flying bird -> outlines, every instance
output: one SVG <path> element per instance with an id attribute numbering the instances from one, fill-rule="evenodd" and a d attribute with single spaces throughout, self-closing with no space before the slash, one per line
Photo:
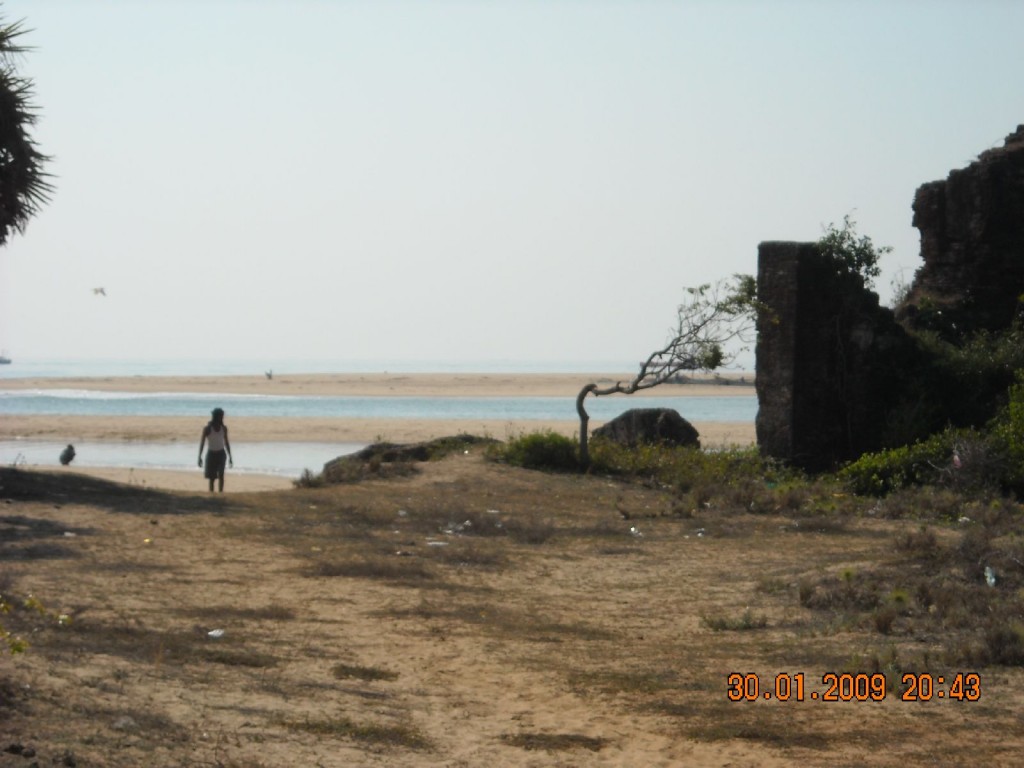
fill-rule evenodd
<path id="1" fill-rule="evenodd" d="M 92 288 L 94 295 L 99 295 L 106 296 L 106 293 L 105 288 L 101 287 Z"/>

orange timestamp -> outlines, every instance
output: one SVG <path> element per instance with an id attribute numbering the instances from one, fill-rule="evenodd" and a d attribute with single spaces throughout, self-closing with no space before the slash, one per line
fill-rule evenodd
<path id="1" fill-rule="evenodd" d="M 847 702 L 882 702 L 890 692 L 889 680 L 884 673 L 826 673 L 821 676 L 821 685 L 808 690 L 806 673 L 779 673 L 772 678 L 752 673 L 732 673 L 727 676 L 726 696 L 730 702 L 752 702 L 757 700 Z M 903 673 L 898 693 L 900 702 L 923 702 L 935 700 L 947 700 L 974 702 L 980 700 L 982 684 L 980 674 L 971 672 L 958 672 L 951 675 L 937 675 L 929 673 Z"/>

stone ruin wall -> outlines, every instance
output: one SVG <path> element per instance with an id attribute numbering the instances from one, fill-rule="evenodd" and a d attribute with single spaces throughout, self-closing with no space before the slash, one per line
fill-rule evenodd
<path id="1" fill-rule="evenodd" d="M 1000 148 L 986 151 L 968 168 L 952 172 L 946 180 L 922 185 L 915 196 L 913 224 L 920 230 L 922 262 L 906 300 L 895 313 L 881 306 L 857 275 L 838 275 L 818 254 L 814 243 L 766 242 L 759 245 L 758 296 L 767 309 L 759 316 L 756 362 L 759 410 L 755 426 L 761 453 L 810 470 L 821 470 L 895 442 L 893 424 L 921 353 L 903 327 L 921 327 L 939 317 L 958 331 L 1006 328 L 1020 309 L 1024 288 L 1024 127 L 1020 126 Z"/>
<path id="2" fill-rule="evenodd" d="M 896 322 L 891 311 L 879 305 L 877 295 L 867 290 L 858 275 L 839 275 L 813 243 L 765 242 L 759 246 L 758 277 L 759 299 L 769 307 L 759 316 L 756 385 L 760 405 L 755 427 L 761 452 L 812 471 L 821 470 L 872 448 L 884 439 L 893 391 L 898 388 L 899 362 L 913 355 L 911 340 Z"/>
<path id="3" fill-rule="evenodd" d="M 929 305 L 949 316 L 948 320 L 962 331 L 1005 329 L 1019 310 L 1019 297 L 1024 291 L 1024 129 L 1023 125 L 1007 137 L 1002 147 L 985 151 L 967 168 L 952 171 L 946 179 L 925 184 L 917 190 L 913 204 L 913 224 L 920 231 L 922 265 L 917 272 L 909 295 L 898 311 L 901 321 L 920 328 L 923 308 Z"/>

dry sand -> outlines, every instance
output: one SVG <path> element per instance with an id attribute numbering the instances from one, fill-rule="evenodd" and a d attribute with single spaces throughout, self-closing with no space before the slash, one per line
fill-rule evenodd
<path id="1" fill-rule="evenodd" d="M 724 494 L 712 504 L 678 507 L 699 498 L 603 477 L 531 472 L 457 454 L 398 479 L 210 499 L 206 494 L 169 493 L 1 471 L 0 557 L 10 595 L 34 595 L 50 612 L 13 611 L 1 623 L 31 644 L 26 653 L 7 659 L 0 678 L 0 750 L 19 743 L 35 755 L 0 752 L 0 766 L 294 766 L 415 768 L 581 766 L 725 766 L 913 768 L 920 766 L 1018 767 L 1024 748 L 1022 668 L 945 665 L 946 634 L 877 630 L 869 613 L 808 607 L 800 595 L 806 583 L 819 592 L 843 573 L 890 573 L 923 567 L 895 550 L 893 541 L 921 530 L 920 521 L 878 519 L 866 512 L 853 515 L 787 503 L 751 514 Z M 980 674 L 981 701 L 902 701 L 899 670 Z M 883 700 L 823 700 L 827 676 L 875 673 L 883 663 L 895 687 Z M 728 700 L 731 673 L 776 694 L 778 677 L 806 676 L 807 698 Z"/>
<path id="2" fill-rule="evenodd" d="M 386 397 L 512 397 L 575 396 L 584 384 L 593 381 L 603 386 L 629 379 L 629 374 L 299 374 L 275 376 L 177 377 L 116 377 L 7 380 L 0 382 L 0 389 L 80 389 L 89 391 L 168 392 Z M 419 441 L 465 432 L 504 439 L 523 432 L 549 430 L 569 436 L 578 434 L 578 420 L 542 421 L 403 419 L 371 418 L 365 419 L 236 417 L 229 413 L 226 420 L 235 447 L 251 442 L 314 442 L 369 443 L 381 440 L 402 443 Z M 89 416 L 6 415 L 0 423 L 0 439 L 54 440 L 61 442 L 106 441 L 195 442 L 197 447 L 205 413 L 194 418 L 139 416 L 114 418 Z M 190 491 L 203 482 L 200 473 L 121 468 L 98 469 L 76 466 L 75 471 L 155 488 Z M 750 396 L 754 392 L 751 378 L 735 376 L 666 385 L 634 394 L 634 399 L 649 396 Z M 754 423 L 694 422 L 704 447 L 743 446 L 755 443 Z M 237 492 L 290 487 L 291 479 L 231 471 L 226 490 Z M 603 422 L 592 420 L 591 429 Z"/>

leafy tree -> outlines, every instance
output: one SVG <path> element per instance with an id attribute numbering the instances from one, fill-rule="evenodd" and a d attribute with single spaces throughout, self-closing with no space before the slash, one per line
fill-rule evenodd
<path id="1" fill-rule="evenodd" d="M 879 261 L 882 256 L 892 251 L 890 246 L 875 247 L 870 237 L 857 235 L 856 224 L 848 214 L 844 216 L 842 228 L 837 228 L 834 223 L 830 224 L 825 233 L 816 243 L 822 254 L 832 259 L 839 268 L 853 274 L 860 274 L 866 287 L 872 288 L 874 279 L 880 275 Z"/>
<path id="2" fill-rule="evenodd" d="M 33 92 L 31 80 L 17 74 L 14 61 L 29 49 L 17 42 L 24 32 L 21 21 L 6 25 L 0 18 L 0 245 L 5 243 L 11 231 L 23 231 L 28 221 L 49 198 L 52 188 L 43 167 L 48 158 L 39 151 L 31 138 L 29 130 L 36 122 L 37 112 L 32 103 Z M 14 636 L 0 624 L 0 649 L 5 645 L 11 653 L 21 652 L 25 646 L 24 641 Z M 0 614 L 8 613 L 14 606 L 0 594 Z M 35 603 L 25 603 L 29 607 L 36 607 Z"/>
<path id="3" fill-rule="evenodd" d="M 753 328 L 756 305 L 756 281 L 751 275 L 736 275 L 731 279 L 686 289 L 686 300 L 678 307 L 676 324 L 665 346 L 651 353 L 641 365 L 637 374 L 632 380 L 604 387 L 592 382 L 581 388 L 576 400 L 576 407 L 580 422 L 580 464 L 585 470 L 590 464 L 588 436 L 589 416 L 584 406 L 587 395 L 602 396 L 618 393 L 630 394 L 665 383 L 685 371 L 709 371 L 731 363 L 742 348 L 730 348 L 730 343 L 738 340 L 746 343 Z"/>
<path id="4" fill-rule="evenodd" d="M 7 24 L 0 20 L 0 245 L 4 244 L 12 231 L 22 232 L 29 221 L 50 198 L 52 187 L 43 168 L 49 158 L 38 150 L 29 131 L 37 121 L 38 113 L 33 103 L 33 86 L 31 80 L 18 74 L 15 65 L 16 60 L 30 48 L 20 45 L 20 39 L 25 32 L 22 22 Z"/>

